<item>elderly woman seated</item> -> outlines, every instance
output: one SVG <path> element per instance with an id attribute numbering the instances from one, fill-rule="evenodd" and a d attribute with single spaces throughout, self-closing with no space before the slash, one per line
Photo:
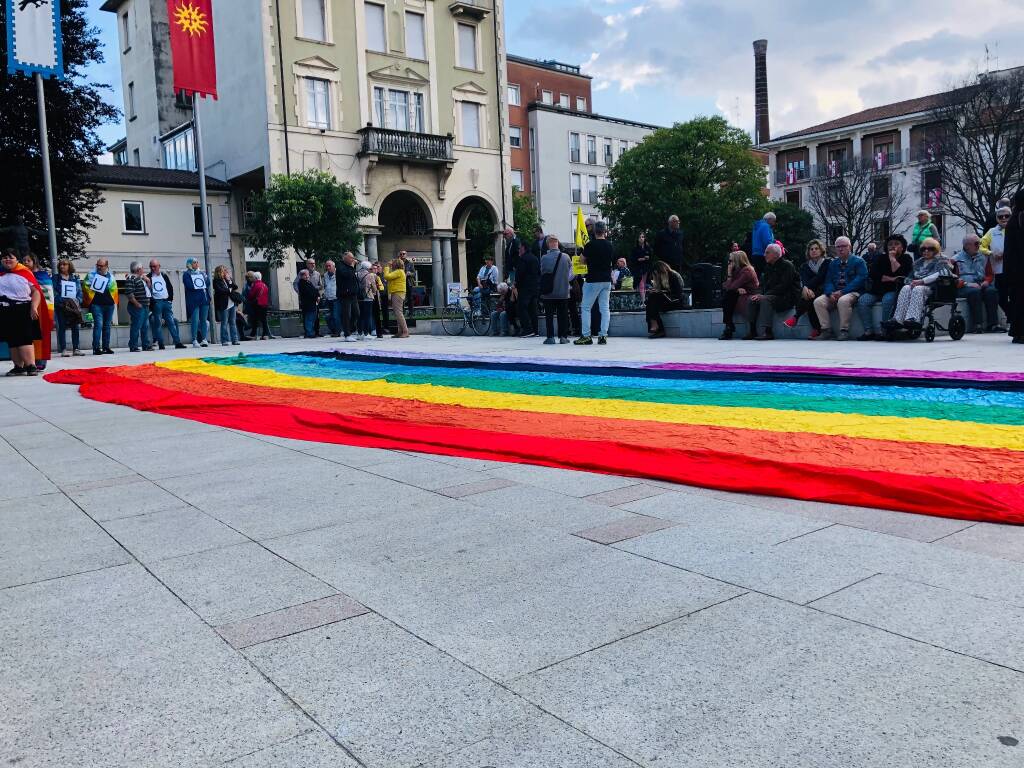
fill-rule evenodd
<path id="1" fill-rule="evenodd" d="M 942 256 L 940 243 L 935 238 L 927 238 L 921 242 L 918 250 L 919 256 L 914 263 L 912 273 L 899 292 L 894 313 L 892 319 L 883 323 L 883 328 L 890 333 L 900 329 L 911 331 L 921 331 L 928 300 L 932 293 L 932 286 L 940 277 L 954 274 L 954 266 Z"/>

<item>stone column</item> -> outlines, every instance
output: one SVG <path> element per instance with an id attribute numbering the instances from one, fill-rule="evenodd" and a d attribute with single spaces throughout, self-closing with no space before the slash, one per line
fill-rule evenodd
<path id="1" fill-rule="evenodd" d="M 367 260 L 373 263 L 378 262 L 378 235 L 374 234 L 367 234 L 365 240 L 365 252 Z"/>
<path id="2" fill-rule="evenodd" d="M 494 234 L 495 240 L 494 248 L 495 262 L 498 267 L 499 273 L 502 280 L 507 279 L 507 266 L 504 259 L 504 248 L 505 244 L 503 231 L 499 231 Z M 468 276 L 469 279 L 475 278 L 475 275 Z"/>
<path id="3" fill-rule="evenodd" d="M 442 250 L 442 257 L 444 281 L 446 286 L 453 281 L 452 248 L 452 238 L 446 236 L 441 240 Z"/>
<path id="4" fill-rule="evenodd" d="M 432 273 L 432 295 L 431 300 L 434 307 L 435 311 L 439 311 L 446 305 L 446 298 L 443 269 L 441 241 L 441 237 L 434 235 L 431 239 Z"/>

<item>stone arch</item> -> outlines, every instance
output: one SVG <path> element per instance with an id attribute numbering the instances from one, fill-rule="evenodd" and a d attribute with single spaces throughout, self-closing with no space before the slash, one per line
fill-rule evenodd
<path id="1" fill-rule="evenodd" d="M 436 220 L 430 204 L 416 188 L 403 186 L 391 189 L 379 199 L 375 206 L 379 231 L 377 238 L 377 259 L 386 263 L 396 257 L 401 250 L 406 251 L 415 271 L 415 283 L 409 299 L 413 306 L 420 306 L 428 302 L 429 293 L 427 288 L 436 284 L 432 259 L 432 241 Z"/>
<path id="2" fill-rule="evenodd" d="M 494 254 L 498 248 L 497 242 L 501 221 L 497 206 L 486 195 L 471 192 L 458 201 L 453 208 L 452 229 L 454 233 L 456 257 L 453 265 L 456 279 L 466 285 L 470 284 L 474 275 L 482 264 L 484 254 L 488 252 Z M 500 263 L 500 252 L 497 257 Z M 475 226 L 470 225 L 471 219 Z"/>

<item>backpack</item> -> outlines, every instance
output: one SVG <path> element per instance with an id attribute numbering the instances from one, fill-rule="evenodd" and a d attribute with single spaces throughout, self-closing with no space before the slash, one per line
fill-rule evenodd
<path id="1" fill-rule="evenodd" d="M 541 295 L 551 295 L 554 291 L 554 285 L 555 277 L 560 266 L 561 261 L 565 254 L 560 253 L 552 272 L 540 274 L 540 291 Z"/>

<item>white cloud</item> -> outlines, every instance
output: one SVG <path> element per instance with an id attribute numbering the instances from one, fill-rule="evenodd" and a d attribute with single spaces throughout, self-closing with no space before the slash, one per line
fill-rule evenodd
<path id="1" fill-rule="evenodd" d="M 686 99 L 675 119 L 686 119 L 693 103 L 712 104 L 743 128 L 753 123 L 753 39 L 768 38 L 768 66 L 773 136 L 790 132 L 874 105 L 940 92 L 984 63 L 984 44 L 1000 42 L 1002 67 L 1024 64 L 1024 54 L 1016 43 L 1024 34 L 1024 6 L 999 0 L 972 0 L 969 25 L 956 23 L 966 13 L 963 0 L 902 0 L 897 10 L 889 0 L 860 0 L 856 3 L 823 4 L 816 0 L 795 0 L 769 7 L 761 0 L 645 0 L 604 0 L 599 16 L 585 3 L 560 7 L 556 18 L 566 21 L 552 26 L 550 8 L 536 8 L 519 31 L 558 43 L 560 58 L 583 60 L 584 71 L 594 77 L 594 90 L 629 92 L 648 87 L 664 92 L 667 99 Z"/>

